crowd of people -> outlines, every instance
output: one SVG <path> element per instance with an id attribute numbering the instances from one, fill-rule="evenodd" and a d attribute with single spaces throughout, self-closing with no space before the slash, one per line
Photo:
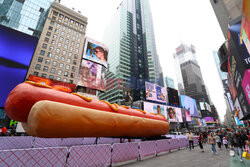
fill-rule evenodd
<path id="1" fill-rule="evenodd" d="M 249 132 L 246 128 L 245 130 L 235 131 L 237 130 L 225 131 L 219 131 L 221 130 L 206 132 L 208 131 L 203 132 L 199 132 L 197 133 L 198 137 L 199 145 L 202 152 L 204 152 L 203 144 L 206 143 L 210 144 L 213 153 L 215 156 L 218 152 L 216 148 L 216 144 L 218 148 L 220 151 L 224 146 L 226 150 L 233 150 L 239 155 L 240 159 L 240 161 L 244 161 L 242 159 L 243 152 L 245 152 L 245 154 L 250 155 L 250 134 Z M 188 136 L 189 144 L 189 148 L 190 150 L 195 147 L 193 145 L 193 140 L 194 136 L 190 130 L 187 136 Z M 250 157 L 244 157 L 246 158 L 250 158 Z"/>

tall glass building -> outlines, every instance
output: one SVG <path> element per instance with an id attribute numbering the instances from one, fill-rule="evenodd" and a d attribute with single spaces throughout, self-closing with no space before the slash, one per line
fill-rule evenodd
<path id="1" fill-rule="evenodd" d="M 44 24 L 50 7 L 54 0 L 0 0 L 0 24 L 22 32 L 30 35 L 39 37 L 41 33 Z"/>
<path id="2" fill-rule="evenodd" d="M 125 92 L 130 92 L 133 98 L 133 101 L 142 100 L 145 98 L 145 81 L 147 81 L 161 85 L 163 85 L 162 71 L 160 66 L 155 44 L 154 32 L 150 7 L 148 0 L 123 0 L 117 9 L 117 12 L 109 25 L 105 31 L 104 42 L 109 48 L 109 56 L 108 60 L 109 66 L 109 72 L 107 78 L 107 85 L 108 87 L 106 93 L 100 95 L 100 98 L 107 100 L 110 102 L 115 102 L 119 103 L 123 101 Z"/>

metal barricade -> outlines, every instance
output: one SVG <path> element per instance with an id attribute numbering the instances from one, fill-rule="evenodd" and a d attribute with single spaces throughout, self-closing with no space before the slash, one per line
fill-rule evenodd
<path id="1" fill-rule="evenodd" d="M 30 136 L 20 136 L 18 137 L 0 137 L 0 150 L 18 149 L 31 148 L 32 146 L 33 140 L 34 138 Z"/>
<path id="2" fill-rule="evenodd" d="M 156 156 L 156 141 L 147 141 L 143 142 L 140 142 L 139 145 L 139 150 L 140 160 L 141 160 L 147 157 L 151 157 Z"/>
<path id="3" fill-rule="evenodd" d="M 164 153 L 169 152 L 170 148 L 170 144 L 169 141 L 171 140 L 167 139 L 162 139 L 164 140 L 157 140 L 156 143 L 156 149 L 157 155 Z"/>

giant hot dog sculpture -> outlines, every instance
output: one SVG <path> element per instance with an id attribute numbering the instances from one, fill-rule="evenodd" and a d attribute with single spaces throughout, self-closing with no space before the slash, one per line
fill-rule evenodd
<path id="1" fill-rule="evenodd" d="M 71 94 L 52 89 L 48 86 L 30 82 L 31 83 L 24 83 L 20 84 L 13 89 L 7 98 L 5 106 L 6 113 L 11 119 L 22 122 L 23 127 L 28 134 L 34 136 L 51 138 L 80 137 L 125 137 L 123 136 L 132 137 L 142 137 L 162 135 L 167 133 L 169 129 L 169 125 L 164 116 L 146 112 L 142 110 L 131 109 L 125 106 L 119 106 L 116 104 L 111 104 L 105 101 L 92 100 L 91 98 L 87 98 L 78 94 Z"/>

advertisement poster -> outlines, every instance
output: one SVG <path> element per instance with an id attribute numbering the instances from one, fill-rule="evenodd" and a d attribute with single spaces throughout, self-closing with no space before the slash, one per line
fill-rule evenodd
<path id="1" fill-rule="evenodd" d="M 105 92 L 106 90 L 106 82 L 105 78 L 106 78 L 107 69 L 103 66 L 99 64 L 95 63 L 91 61 L 85 60 L 83 58 L 81 65 L 79 73 L 79 77 L 78 80 L 77 85 L 83 86 L 88 88 L 97 89 Z"/>
<path id="2" fill-rule="evenodd" d="M 170 106 L 167 106 L 167 112 L 169 120 L 169 122 L 183 122 L 182 115 L 182 113 L 181 108 L 174 107 Z"/>
<path id="3" fill-rule="evenodd" d="M 207 123 L 214 122 L 215 122 L 213 117 L 204 117 L 204 118 Z"/>
<path id="4" fill-rule="evenodd" d="M 241 84 L 245 94 L 246 98 L 248 102 L 248 105 L 250 105 L 250 69 L 247 69 L 245 72 L 243 79 Z"/>
<path id="5" fill-rule="evenodd" d="M 200 102 L 199 105 L 200 103 L 200 108 L 201 110 L 205 110 L 211 112 L 211 109 L 209 104 L 205 102 Z"/>
<path id="6" fill-rule="evenodd" d="M 158 104 L 147 102 L 143 102 L 144 107 L 144 111 L 148 112 L 146 113 L 151 113 L 160 114 L 166 117 L 167 118 L 168 118 L 166 112 L 166 107 L 167 106 Z"/>
<path id="7" fill-rule="evenodd" d="M 168 103 L 176 105 L 180 105 L 178 93 L 179 92 L 175 89 L 167 87 L 167 91 Z"/>
<path id="8" fill-rule="evenodd" d="M 6 27 L 1 25 L 0 26 L 0 82 L 1 80 L 0 89 L 0 107 L 4 107 L 5 106 L 5 102 L 8 96 L 8 95 L 14 87 L 23 82 L 24 82 L 25 78 L 27 72 L 34 52 L 38 41 L 38 38 L 20 32 Z"/>
<path id="9" fill-rule="evenodd" d="M 231 110 L 232 112 L 234 109 L 233 102 L 231 96 L 229 92 L 226 93 L 227 97 Z"/>
<path id="10" fill-rule="evenodd" d="M 166 103 L 166 92 L 165 88 L 152 83 L 146 82 L 145 82 L 146 98 L 148 100 L 155 101 L 159 102 Z"/>
<path id="11" fill-rule="evenodd" d="M 29 81 L 34 81 L 34 82 L 49 86 L 53 87 L 51 88 L 54 89 L 60 90 L 62 91 L 71 93 L 69 92 L 75 92 L 76 88 L 76 85 L 74 84 L 58 81 L 54 80 L 50 80 L 49 78 L 45 78 L 32 75 L 29 75 L 28 80 Z"/>
<path id="12" fill-rule="evenodd" d="M 250 34 L 250 1 L 248 0 L 244 0 L 243 2 L 242 19 L 241 28 L 241 32 L 242 40 L 243 40 L 245 45 L 247 49 L 249 54 L 250 54 L 250 40 L 249 42 Z"/>
<path id="13" fill-rule="evenodd" d="M 234 115 L 240 119 L 244 118 L 243 117 L 243 113 L 241 107 L 239 103 L 238 99 L 237 97 L 234 105 L 235 113 L 237 115 Z"/>
<path id="14" fill-rule="evenodd" d="M 186 121 L 189 122 L 191 122 L 191 118 L 190 111 L 189 110 L 185 110 L 186 117 Z"/>
<path id="15" fill-rule="evenodd" d="M 180 95 L 181 101 L 181 105 L 185 107 L 186 109 L 190 111 L 190 116 L 198 117 L 198 111 L 195 99 L 192 98 L 188 96 L 184 95 Z"/>
<path id="16" fill-rule="evenodd" d="M 238 117 L 234 117 L 236 125 L 244 125 L 244 122 L 243 121 L 239 121 L 239 118 Z"/>
<path id="17" fill-rule="evenodd" d="M 103 44 L 92 39 L 87 37 L 85 40 L 85 44 L 84 49 L 83 58 L 99 64 L 104 65 L 107 69 L 107 64 L 108 48 Z"/>

